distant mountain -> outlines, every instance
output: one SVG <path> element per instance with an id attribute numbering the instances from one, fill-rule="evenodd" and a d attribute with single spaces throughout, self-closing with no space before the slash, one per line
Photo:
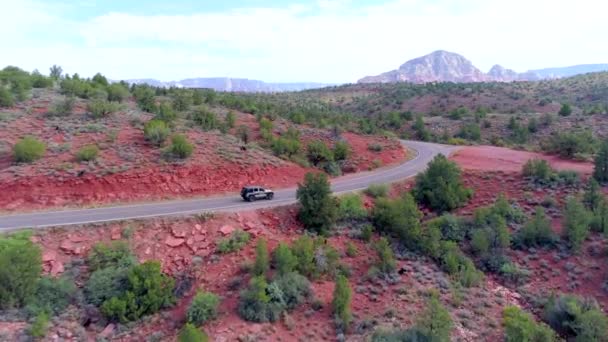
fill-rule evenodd
<path id="1" fill-rule="evenodd" d="M 573 76 L 580 74 L 595 72 L 608 71 L 608 64 L 587 64 L 583 65 L 578 65 L 565 67 L 551 68 L 532 70 L 530 71 L 538 75 L 542 78 L 561 78 Z"/>
<path id="2" fill-rule="evenodd" d="M 153 79 L 138 79 L 126 80 L 126 82 L 136 84 L 148 84 L 152 86 L 163 87 L 198 88 L 209 88 L 218 91 L 251 92 L 276 92 L 295 91 L 319 88 L 330 86 L 333 84 L 313 83 L 267 83 L 262 81 L 237 78 L 218 77 L 216 78 L 196 78 L 186 79 L 179 81 L 163 82 Z"/>
<path id="3" fill-rule="evenodd" d="M 400 66 L 399 69 L 391 71 L 375 76 L 369 76 L 357 81 L 360 83 L 384 83 L 403 82 L 422 83 L 439 81 L 440 82 L 478 82 L 487 80 L 487 76 L 473 65 L 471 62 L 462 56 L 455 53 L 440 50 L 432 53 L 409 61 Z"/>
<path id="4" fill-rule="evenodd" d="M 519 81 L 532 81 L 568 77 L 580 74 L 602 71 L 608 71 L 608 64 L 593 64 L 572 66 L 568 67 L 533 70 L 522 73 L 518 73 L 510 69 L 505 68 L 499 65 L 494 65 L 488 73 L 484 73 L 475 67 L 469 60 L 458 54 L 440 50 L 424 56 L 407 61 L 396 70 L 391 71 L 375 76 L 368 76 L 361 79 L 357 83 L 384 83 L 407 82 L 416 83 L 439 82 L 453 82 L 458 83 L 492 81 L 504 82 Z"/>

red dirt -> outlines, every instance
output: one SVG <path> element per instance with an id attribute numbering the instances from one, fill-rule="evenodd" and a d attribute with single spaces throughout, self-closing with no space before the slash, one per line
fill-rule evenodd
<path id="1" fill-rule="evenodd" d="M 590 163 L 565 160 L 555 156 L 551 156 L 538 153 L 512 150 L 512 149 L 490 146 L 474 146 L 470 147 L 464 147 L 455 152 L 450 158 L 459 164 L 463 169 L 470 170 L 516 172 L 520 172 L 526 161 L 534 158 L 538 158 L 546 160 L 555 168 L 559 170 L 572 170 L 586 174 L 592 173 L 594 166 Z"/>

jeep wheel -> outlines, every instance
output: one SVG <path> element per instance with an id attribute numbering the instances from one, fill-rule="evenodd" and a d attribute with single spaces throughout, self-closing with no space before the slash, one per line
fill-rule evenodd
<path id="1" fill-rule="evenodd" d="M 256 199 L 257 198 L 253 195 L 251 195 L 248 197 L 248 201 L 251 202 L 255 201 Z"/>
<path id="2" fill-rule="evenodd" d="M 273 193 L 269 193 L 268 195 L 267 193 L 266 199 L 268 200 L 272 200 L 273 198 Z"/>

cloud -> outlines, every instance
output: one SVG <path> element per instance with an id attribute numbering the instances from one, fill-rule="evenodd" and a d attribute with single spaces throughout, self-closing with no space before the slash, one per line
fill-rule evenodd
<path id="1" fill-rule="evenodd" d="M 146 15 L 109 11 L 82 23 L 63 19 L 59 13 L 47 11 L 42 4 L 26 0 L 16 16 L 0 14 L 2 29 L 14 24 L 24 29 L 21 45 L 14 43 L 14 48 L 0 55 L 0 62 L 17 61 L 30 65 L 62 64 L 66 70 L 74 70 L 86 75 L 100 70 L 112 78 L 153 77 L 168 80 L 200 76 L 222 76 L 245 77 L 274 81 L 301 81 L 346 82 L 395 68 L 407 60 L 439 49 L 443 49 L 463 54 L 484 71 L 496 62 L 519 71 L 535 68 L 583 63 L 608 62 L 608 46 L 602 43 L 608 24 L 602 17 L 608 7 L 604 2 L 589 0 L 568 1 L 528 0 L 497 1 L 467 0 L 394 0 L 378 4 L 363 6 L 348 0 L 320 0 L 310 5 L 290 5 L 279 8 L 241 8 L 220 12 L 205 12 L 177 15 Z M 60 32 L 40 47 L 32 47 L 30 34 L 37 29 Z M 27 26 L 15 18 L 25 17 L 27 13 L 35 13 L 35 20 L 27 19 Z M 8 24 L 1 20 L 6 18 L 12 21 Z"/>

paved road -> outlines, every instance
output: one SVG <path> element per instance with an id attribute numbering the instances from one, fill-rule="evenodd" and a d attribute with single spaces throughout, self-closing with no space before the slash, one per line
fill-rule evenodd
<path id="1" fill-rule="evenodd" d="M 197 199 L 168 201 L 152 203 L 85 209 L 37 212 L 32 213 L 0 216 L 0 232 L 22 228 L 34 228 L 102 222 L 148 217 L 193 214 L 208 211 L 231 211 L 248 210 L 266 207 L 283 205 L 295 202 L 296 187 L 275 191 L 275 198 L 270 201 L 260 201 L 252 203 L 242 201 L 238 194 L 228 196 Z M 449 146 L 420 142 L 403 140 L 402 143 L 409 148 L 417 152 L 416 157 L 404 163 L 397 166 L 337 178 L 332 181 L 332 190 L 336 193 L 350 192 L 365 189 L 371 184 L 388 183 L 411 177 L 425 169 L 429 161 L 439 153 L 448 154 L 455 148 Z"/>

